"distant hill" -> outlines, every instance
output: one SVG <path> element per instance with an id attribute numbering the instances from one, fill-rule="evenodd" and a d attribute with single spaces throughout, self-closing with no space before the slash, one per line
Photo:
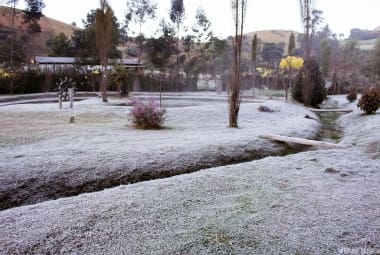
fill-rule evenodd
<path id="1" fill-rule="evenodd" d="M 350 34 L 350 39 L 357 40 L 366 40 L 379 39 L 380 37 L 380 27 L 377 28 L 373 30 L 364 30 L 356 28 L 351 29 Z"/>
<path id="2" fill-rule="evenodd" d="M 300 33 L 295 31 L 285 30 L 260 30 L 262 31 L 249 32 L 244 34 L 243 39 L 242 48 L 242 52 L 243 58 L 250 59 L 251 51 L 251 46 L 254 34 L 257 34 L 258 40 L 258 48 L 262 47 L 264 43 L 274 43 L 282 46 L 284 50 L 284 54 L 287 54 L 287 49 L 290 35 L 293 31 L 296 39 L 296 47 L 298 47 L 297 39 Z M 232 36 L 228 36 L 227 41 L 232 45 Z"/>
<path id="3" fill-rule="evenodd" d="M 269 43 L 274 43 L 278 44 L 283 43 L 287 46 L 289 41 L 289 38 L 292 32 L 294 33 L 296 39 L 298 38 L 299 32 L 287 30 L 260 30 L 262 31 L 251 32 L 244 34 L 252 41 L 254 34 L 257 34 L 257 36 L 262 42 Z"/>
<path id="4" fill-rule="evenodd" d="M 51 18 L 44 16 L 40 19 L 39 23 L 41 27 L 43 33 L 51 33 L 55 35 L 61 33 L 61 32 L 65 34 L 70 37 L 73 33 L 73 29 L 79 29 L 79 28 Z M 5 29 L 11 28 L 12 8 L 4 6 L 0 6 L 0 28 Z M 27 25 L 22 23 L 23 19 L 22 16 L 24 11 L 17 9 L 16 10 L 15 28 L 20 31 L 27 31 Z"/>
<path id="5" fill-rule="evenodd" d="M 44 16 L 38 21 L 42 31 L 40 34 L 40 39 L 39 46 L 36 47 L 40 50 L 39 54 L 43 54 L 46 49 L 46 41 L 58 34 L 62 32 L 70 38 L 74 30 L 79 28 L 51 18 Z M 12 15 L 12 8 L 4 6 L 0 6 L 0 40 L 4 39 L 11 33 Z M 22 19 L 23 11 L 16 8 L 15 27 L 16 32 L 21 34 L 26 33 L 27 29 L 27 25 L 23 23 L 23 17 Z"/>
<path id="6" fill-rule="evenodd" d="M 355 28 L 350 30 L 350 39 L 358 41 L 359 45 L 360 48 L 364 50 L 370 50 L 374 48 L 376 44 L 377 40 L 379 40 L 380 38 L 380 26 L 372 30 L 366 30 Z"/>
<path id="7" fill-rule="evenodd" d="M 371 39 L 369 40 L 358 40 L 359 48 L 363 50 L 370 50 L 374 49 L 376 44 L 378 40 L 380 40 L 380 39 Z"/>

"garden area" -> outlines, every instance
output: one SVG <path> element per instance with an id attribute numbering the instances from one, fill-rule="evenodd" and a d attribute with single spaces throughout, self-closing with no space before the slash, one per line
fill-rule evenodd
<path id="1" fill-rule="evenodd" d="M 324 103 L 329 107 L 351 109 L 352 113 L 342 115 L 337 121 L 343 135 L 339 141 L 342 148 L 325 150 L 273 142 L 260 137 L 269 133 L 294 137 L 315 139 L 323 128 L 316 114 L 302 105 L 275 99 L 244 97 L 239 118 L 242 123 L 238 129 L 228 128 L 226 94 L 194 93 L 163 93 L 161 102 L 166 109 L 166 120 L 161 128 L 152 130 L 136 129 L 129 114 L 133 108 L 128 99 L 109 96 L 109 103 L 104 103 L 98 98 L 90 98 L 74 103 L 72 110 L 66 102 L 60 110 L 57 103 L 16 104 L 0 106 L 2 122 L 0 164 L 1 173 L 0 252 L 7 254 L 248 254 L 256 253 L 297 254 L 337 254 L 341 249 L 361 250 L 374 253 L 379 249 L 379 189 L 380 135 L 377 129 L 380 114 L 362 115 L 354 102 L 350 103 L 345 96 L 332 96 Z M 156 93 L 137 93 L 130 96 L 142 102 L 159 97 Z M 260 111 L 266 107 L 274 111 Z"/>
<path id="2" fill-rule="evenodd" d="M 338 11 L 339 22 L 352 25 L 354 16 L 344 9 L 351 4 L 328 3 L 325 16 L 313 0 L 299 0 L 296 6 L 280 1 L 257 1 L 251 6 L 247 0 L 213 1 L 166 1 L 141 0 L 111 1 L 81 1 L 47 6 L 43 0 L 6 0 L 0 4 L 0 254 L 80 254 L 245 255 L 257 254 L 310 255 L 380 255 L 380 27 L 366 29 L 352 28 L 348 37 L 325 22 L 330 10 Z M 297 28 L 262 30 L 252 18 L 272 13 L 271 18 L 263 17 L 268 29 L 270 20 L 278 21 L 285 13 L 274 13 L 285 9 L 287 13 L 280 23 L 284 25 L 297 17 Z M 88 10 L 81 24 L 61 22 L 55 17 L 62 12 L 68 17 L 75 10 Z M 45 10 L 58 9 L 53 18 L 45 17 Z M 378 8 L 365 6 L 364 14 Z M 346 14 L 350 22 L 341 22 Z"/>

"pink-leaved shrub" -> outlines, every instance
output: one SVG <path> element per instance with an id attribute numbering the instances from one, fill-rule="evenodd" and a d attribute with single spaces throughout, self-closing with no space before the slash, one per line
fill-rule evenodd
<path id="1" fill-rule="evenodd" d="M 133 123 L 136 128 L 143 129 L 159 129 L 163 124 L 165 120 L 166 110 L 162 108 L 160 108 L 158 103 L 152 100 L 148 100 L 147 102 L 143 102 L 134 98 L 131 102 L 133 106 L 129 114 L 129 116 Z"/>

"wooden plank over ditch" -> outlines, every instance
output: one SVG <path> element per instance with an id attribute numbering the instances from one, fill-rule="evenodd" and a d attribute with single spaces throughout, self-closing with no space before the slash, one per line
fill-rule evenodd
<path id="1" fill-rule="evenodd" d="M 288 143 L 293 143 L 305 145 L 314 146 L 319 148 L 328 149 L 336 149 L 345 148 L 342 146 L 337 144 L 319 141 L 311 140 L 300 138 L 291 137 L 278 135 L 270 134 L 267 134 L 259 136 L 262 138 Z"/>
<path id="2" fill-rule="evenodd" d="M 309 109 L 310 111 L 324 113 L 324 112 L 328 113 L 329 112 L 333 112 L 348 113 L 353 112 L 353 110 L 349 109 Z"/>

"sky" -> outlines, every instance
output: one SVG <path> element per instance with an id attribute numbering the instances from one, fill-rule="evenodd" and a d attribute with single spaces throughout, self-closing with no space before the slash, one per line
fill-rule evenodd
<path id="1" fill-rule="evenodd" d="M 372 29 L 380 26 L 380 19 L 379 15 L 380 5 L 380 0 L 315 0 L 316 4 L 315 8 L 324 12 L 323 16 L 332 31 L 337 34 L 344 34 L 348 36 L 351 28 Z M 248 0 L 248 4 L 246 20 L 244 31 L 248 32 L 271 29 L 283 29 L 288 30 L 303 31 L 300 17 L 299 6 L 299 0 Z M 196 9 L 200 6 L 205 10 L 212 23 L 214 35 L 221 37 L 225 37 L 233 34 L 233 21 L 231 9 L 231 0 L 184 0 L 186 15 L 186 25 L 190 27 L 194 20 Z M 68 23 L 75 22 L 80 28 L 82 25 L 82 20 L 91 9 L 95 9 L 99 7 L 99 0 L 44 0 L 46 6 L 43 12 L 46 16 Z M 168 20 L 168 14 L 170 7 L 171 0 L 152 0 L 158 3 L 157 19 L 144 25 L 142 29 L 147 37 L 157 30 L 157 25 L 160 19 L 164 17 Z M 126 10 L 126 0 L 108 0 L 116 15 L 120 22 L 123 22 Z M 23 8 L 21 0 L 18 8 Z"/>

